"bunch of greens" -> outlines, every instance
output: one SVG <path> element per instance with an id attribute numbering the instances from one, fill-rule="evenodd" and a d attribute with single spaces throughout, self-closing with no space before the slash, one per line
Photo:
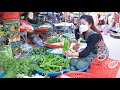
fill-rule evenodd
<path id="1" fill-rule="evenodd" d="M 68 51 L 69 49 L 69 43 L 70 45 L 69 40 L 65 39 L 64 41 L 64 45 L 62 47 L 63 51 Z"/>
<path id="2" fill-rule="evenodd" d="M 61 42 L 60 38 L 56 36 L 57 37 L 49 37 L 46 41 L 46 43 L 54 43 Z"/>
<path id="3" fill-rule="evenodd" d="M 31 64 L 33 60 L 34 59 L 29 58 L 31 59 L 23 58 L 18 60 L 12 59 L 8 59 L 1 62 L 1 66 L 3 67 L 5 74 L 5 78 L 16 78 L 17 74 L 23 74 L 28 76 L 32 76 L 31 75 L 34 69 L 34 65 L 32 64 Z"/>
<path id="4" fill-rule="evenodd" d="M 34 55 L 42 54 L 43 53 L 47 53 L 47 49 L 48 50 L 46 47 L 42 47 L 38 48 L 34 48 L 31 52 L 30 50 L 29 54 Z"/>

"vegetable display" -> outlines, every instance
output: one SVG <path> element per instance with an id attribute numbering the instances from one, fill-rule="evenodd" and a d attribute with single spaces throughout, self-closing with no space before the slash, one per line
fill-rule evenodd
<path id="1" fill-rule="evenodd" d="M 69 65 L 70 60 L 68 58 L 65 62 L 64 58 L 59 56 L 52 53 L 48 53 L 47 55 L 41 55 L 39 59 L 36 60 L 37 65 L 36 68 L 37 70 L 41 70 L 45 72 L 56 72 L 60 71 L 60 68 L 65 69 L 67 69 Z"/>
<path id="2" fill-rule="evenodd" d="M 54 43 L 61 42 L 60 38 L 58 37 L 49 37 L 46 41 L 46 43 Z"/>
<path id="3" fill-rule="evenodd" d="M 37 55 L 42 53 L 46 53 L 48 49 L 45 47 L 41 47 L 39 48 L 35 48 L 28 53 L 32 55 Z"/>
<path id="4" fill-rule="evenodd" d="M 31 62 L 29 59 L 23 58 L 19 60 L 12 59 L 8 59 L 3 61 L 2 62 L 1 64 L 4 70 L 5 74 L 5 78 L 16 78 L 17 74 L 23 74 L 29 76 L 31 75 L 34 69 L 33 63 L 32 65 Z"/>
<path id="5" fill-rule="evenodd" d="M 71 42 L 76 42 L 76 38 L 75 40 L 74 35 L 70 34 L 66 33 L 68 34 L 63 34 L 62 37 L 70 41 Z"/>
<path id="6" fill-rule="evenodd" d="M 64 71 L 64 69 L 68 69 L 69 67 L 70 59 L 65 59 L 64 61 L 64 58 L 52 53 L 43 53 L 40 55 L 34 55 L 29 58 L 22 58 L 18 60 L 11 58 L 13 59 L 10 59 L 2 60 L 1 63 L 0 63 L 4 70 L 5 74 L 4 78 L 17 78 L 18 75 L 23 74 L 24 74 L 24 76 L 32 77 L 30 76 L 36 73 L 35 70 L 40 70 L 47 73 L 48 72 L 60 72 L 60 68 L 62 68 Z"/>

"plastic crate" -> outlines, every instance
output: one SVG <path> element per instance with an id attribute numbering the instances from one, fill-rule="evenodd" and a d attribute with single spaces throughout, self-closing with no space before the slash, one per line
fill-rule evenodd
<path id="1" fill-rule="evenodd" d="M 95 75 L 90 73 L 84 72 L 71 71 L 71 72 L 64 73 L 63 75 L 66 75 L 70 77 L 71 78 L 97 78 L 99 77 Z M 60 78 L 62 76 L 60 75 L 55 78 Z"/>

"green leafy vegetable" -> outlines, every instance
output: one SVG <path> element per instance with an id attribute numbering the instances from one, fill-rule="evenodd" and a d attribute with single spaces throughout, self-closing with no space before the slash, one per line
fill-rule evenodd
<path id="1" fill-rule="evenodd" d="M 63 51 L 68 51 L 69 49 L 69 42 L 66 38 L 64 41 L 64 45 L 62 47 Z"/>
<path id="2" fill-rule="evenodd" d="M 58 37 L 49 37 L 46 41 L 46 43 L 54 43 L 61 42 L 60 38 Z"/>

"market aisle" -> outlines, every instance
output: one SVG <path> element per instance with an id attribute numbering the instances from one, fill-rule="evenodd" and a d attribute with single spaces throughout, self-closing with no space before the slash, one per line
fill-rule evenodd
<path id="1" fill-rule="evenodd" d="M 119 60 L 120 62 L 120 39 L 115 39 L 111 37 L 108 35 L 103 35 L 104 40 L 109 50 L 109 57 L 115 60 Z M 120 78 L 120 68 L 117 75 L 117 78 Z"/>
<path id="2" fill-rule="evenodd" d="M 104 40 L 109 50 L 109 54 L 110 58 L 112 58 L 120 61 L 120 39 L 115 39 L 111 37 L 108 35 L 103 35 Z"/>

